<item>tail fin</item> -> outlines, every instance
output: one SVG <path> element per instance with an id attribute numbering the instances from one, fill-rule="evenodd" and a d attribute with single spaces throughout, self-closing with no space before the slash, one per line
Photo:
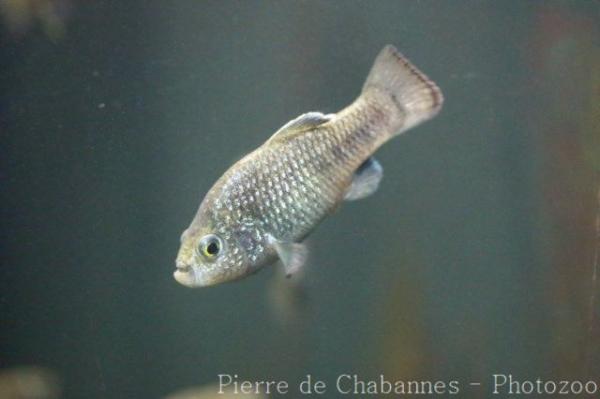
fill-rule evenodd
<path id="1" fill-rule="evenodd" d="M 404 116 L 399 133 L 435 116 L 441 108 L 443 101 L 443 96 L 439 88 L 412 64 L 392 45 L 386 45 L 378 55 L 363 87 L 362 92 L 365 93 L 375 91 L 387 95 L 400 109 Z"/>

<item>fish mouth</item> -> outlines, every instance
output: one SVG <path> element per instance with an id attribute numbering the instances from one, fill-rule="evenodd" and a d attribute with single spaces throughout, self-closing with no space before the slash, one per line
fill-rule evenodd
<path id="1" fill-rule="evenodd" d="M 220 283 L 217 279 L 212 278 L 194 266 L 184 265 L 177 265 L 175 272 L 173 274 L 174 279 L 179 283 L 187 287 L 193 288 L 210 286 Z"/>
<path id="2" fill-rule="evenodd" d="M 179 271 L 183 273 L 188 273 L 192 270 L 191 266 L 187 265 L 177 265 L 176 267 L 176 271 Z"/>
<path id="3" fill-rule="evenodd" d="M 177 282 L 185 286 L 189 287 L 193 287 L 197 286 L 195 273 L 193 268 L 189 265 L 185 265 L 177 264 L 177 266 L 173 276 Z"/>

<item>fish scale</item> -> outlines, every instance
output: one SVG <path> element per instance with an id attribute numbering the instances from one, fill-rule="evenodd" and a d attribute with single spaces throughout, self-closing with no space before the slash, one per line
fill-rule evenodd
<path id="1" fill-rule="evenodd" d="M 440 110 L 443 98 L 437 86 L 413 66 L 391 46 L 386 46 L 377 58 L 360 95 L 351 105 L 334 115 L 325 115 L 315 112 L 304 114 L 285 125 L 264 144 L 231 167 L 208 192 L 189 228 L 182 234 L 181 245 L 176 262 L 175 278 L 181 283 L 191 287 L 211 285 L 244 277 L 279 258 L 286 268 L 288 274 L 296 271 L 304 262 L 306 250 L 300 243 L 310 232 L 346 198 L 350 200 L 362 198 L 375 192 L 381 178 L 381 168 L 377 162 L 366 162 L 381 145 L 398 134 L 434 116 Z"/>
<path id="2" fill-rule="evenodd" d="M 288 241 L 296 241 L 302 239 L 313 227 L 333 210 L 340 201 L 356 168 L 373 152 L 373 148 L 385 141 L 377 132 L 384 128 L 387 121 L 375 99 L 371 99 L 368 106 L 358 102 L 342 119 L 332 121 L 326 129 L 315 129 L 273 148 L 260 148 L 250 155 L 239 169 L 239 176 L 235 184 L 225 185 L 218 195 L 221 201 L 233 204 L 237 221 L 247 217 L 260 222 L 255 224 L 260 225 L 260 242 L 267 246 L 269 236 Z M 255 179 L 259 185 L 266 181 L 269 189 L 252 204 L 247 200 L 255 191 L 244 184 Z M 297 187 L 289 192 L 284 192 L 283 187 L 290 182 L 295 182 Z M 293 167 L 296 157 L 310 167 Z M 298 155 L 292 149 L 298 146 L 306 150 Z M 296 199 L 288 208 L 286 203 L 289 196 Z M 348 148 L 349 151 L 339 152 L 339 148 Z M 226 229 L 229 225 L 223 225 L 221 229 Z M 255 254 L 257 258 L 263 254 Z"/>

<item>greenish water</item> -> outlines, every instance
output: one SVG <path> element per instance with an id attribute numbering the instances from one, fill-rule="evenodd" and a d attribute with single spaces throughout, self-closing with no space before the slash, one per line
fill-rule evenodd
<path id="1" fill-rule="evenodd" d="M 594 1 L 483 2 L 465 1 L 379 1 L 219 2 L 99 1 L 88 4 L 60 2 L 56 21 L 38 13 L 21 29 L 10 23 L 5 1 L 0 41 L 0 198 L 2 202 L 0 232 L 0 367 L 39 365 L 59 374 L 66 398 L 157 398 L 184 387 L 217 383 L 217 374 L 236 374 L 247 380 L 287 380 L 293 388 L 286 397 L 302 397 L 294 388 L 308 373 L 328 384 L 326 398 L 353 397 L 335 391 L 335 381 L 342 373 L 357 374 L 365 379 L 460 381 L 460 397 L 490 398 L 493 373 L 513 374 L 517 379 L 592 379 L 600 385 L 600 341 L 599 284 L 592 282 L 600 160 L 600 6 Z M 299 316 L 283 325 L 271 302 L 274 267 L 239 282 L 206 289 L 189 290 L 171 278 L 180 234 L 188 225 L 203 195 L 230 164 L 263 142 L 284 123 L 306 111 L 336 112 L 357 96 L 375 55 L 387 42 L 395 45 L 442 88 L 446 101 L 440 116 L 385 145 L 377 154 L 386 174 L 378 193 L 364 200 L 345 204 L 310 236 L 311 257 Z"/>

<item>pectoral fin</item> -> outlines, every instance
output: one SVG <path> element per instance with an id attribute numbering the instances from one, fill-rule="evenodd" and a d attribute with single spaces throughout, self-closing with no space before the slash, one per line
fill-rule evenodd
<path id="1" fill-rule="evenodd" d="M 364 198 L 372 194 L 376 191 L 383 176 L 383 169 L 379 162 L 371 156 L 356 170 L 352 182 L 345 195 L 344 199 L 350 201 Z"/>
<path id="2" fill-rule="evenodd" d="M 283 139 L 291 136 L 314 128 L 331 120 L 334 115 L 332 114 L 325 114 L 318 112 L 308 112 L 290 121 L 283 126 L 276 132 L 273 135 L 269 140 L 269 142 L 276 140 Z"/>
<path id="3" fill-rule="evenodd" d="M 308 251 L 305 244 L 290 242 L 284 242 L 273 240 L 274 247 L 284 267 L 286 276 L 291 276 L 300 270 L 306 261 Z"/>

